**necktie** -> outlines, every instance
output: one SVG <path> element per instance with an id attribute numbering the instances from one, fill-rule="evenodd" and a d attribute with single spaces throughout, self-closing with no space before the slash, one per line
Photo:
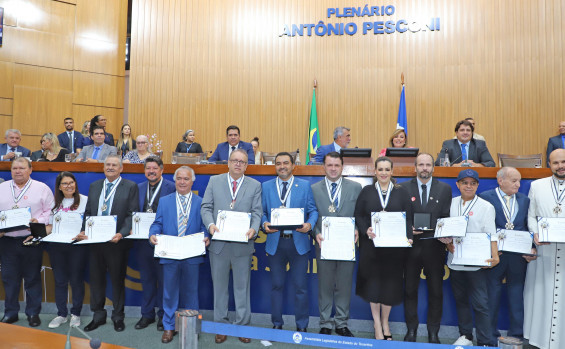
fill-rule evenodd
<path id="1" fill-rule="evenodd" d="M 93 159 L 97 160 L 98 158 L 99 152 L 101 147 L 96 147 L 93 149 L 95 149 L 93 153 L 92 158 Z"/>
<path id="2" fill-rule="evenodd" d="M 506 206 L 509 212 L 510 210 L 510 204 L 511 196 L 505 195 L 507 196 L 504 196 Z"/>
<path id="3" fill-rule="evenodd" d="M 237 181 L 234 180 L 232 183 L 232 190 L 233 194 L 235 194 L 237 189 Z"/>
<path id="4" fill-rule="evenodd" d="M 106 191 L 105 194 L 104 199 L 107 199 L 111 191 L 114 184 L 112 183 L 108 183 L 106 187 Z M 110 207 L 109 202 L 110 200 L 106 201 L 105 200 L 106 208 L 102 213 L 103 216 L 105 216 L 109 215 L 110 211 Z"/>
<path id="5" fill-rule="evenodd" d="M 335 194 L 337 189 L 337 185 L 336 183 L 332 183 L 331 186 L 331 195 L 333 198 Z M 337 208 L 339 201 L 339 200 L 337 196 L 336 197 L 334 203 Z"/>
<path id="6" fill-rule="evenodd" d="M 421 205 L 424 209 L 427 204 L 428 199 L 427 196 L 427 185 L 423 184 L 421 186 L 422 190 L 421 199 Z"/>
<path id="7" fill-rule="evenodd" d="M 283 186 L 282 192 L 281 195 L 282 196 L 281 199 L 285 198 L 287 191 L 287 187 L 288 183 L 286 182 L 282 182 Z M 282 203 L 286 206 L 286 199 L 285 202 Z"/>
<path id="8" fill-rule="evenodd" d="M 73 142 L 74 140 L 71 132 L 68 132 L 69 140 L 70 149 L 68 149 L 72 152 L 74 152 Z"/>
<path id="9" fill-rule="evenodd" d="M 467 160 L 467 154 L 466 150 L 467 144 L 461 144 L 462 160 L 465 161 Z"/>
<path id="10" fill-rule="evenodd" d="M 178 236 L 184 236 L 186 231 L 187 224 L 185 224 L 184 218 L 185 218 L 182 212 L 184 209 L 186 212 L 187 206 L 187 201 L 185 196 L 181 195 L 180 198 L 181 203 L 182 207 L 182 210 L 179 210 L 178 219 Z"/>

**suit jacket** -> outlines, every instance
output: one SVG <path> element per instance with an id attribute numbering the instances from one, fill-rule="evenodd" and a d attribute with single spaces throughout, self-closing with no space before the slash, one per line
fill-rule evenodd
<path id="1" fill-rule="evenodd" d="M 82 149 L 83 145 L 83 140 L 84 138 L 81 133 L 77 131 L 73 131 L 73 137 L 74 141 L 73 145 L 73 149 L 71 149 L 70 144 L 69 138 L 67 132 L 64 132 L 58 135 L 58 140 L 61 146 L 62 147 L 67 149 L 72 153 L 76 152 L 76 149 Z"/>
<path id="2" fill-rule="evenodd" d="M 452 197 L 452 190 L 451 186 L 432 177 L 430 192 L 428 196 L 428 202 L 425 208 L 422 208 L 417 179 L 416 178 L 400 183 L 400 186 L 406 189 L 411 199 L 413 213 L 431 213 L 431 229 L 435 230 L 437 219 L 451 216 L 450 215 L 450 209 Z M 415 239 L 433 237 L 434 233 L 432 232 L 425 232 L 414 236 Z"/>
<path id="3" fill-rule="evenodd" d="M 175 152 L 183 153 L 187 153 L 187 150 L 190 146 L 189 152 L 190 153 L 204 153 L 200 144 L 195 142 L 191 146 L 187 145 L 187 143 L 183 142 L 179 142 L 176 147 Z"/>
<path id="4" fill-rule="evenodd" d="M 103 162 L 108 155 L 117 155 L 117 151 L 116 147 L 108 145 L 104 143 L 98 155 L 98 161 Z M 94 145 L 85 146 L 75 159 L 75 162 L 83 161 L 87 159 L 92 158 L 94 151 Z"/>
<path id="5" fill-rule="evenodd" d="M 334 145 L 334 141 L 330 144 L 321 146 L 317 148 L 316 154 L 314 157 L 314 161 L 318 163 L 322 163 L 325 155 L 331 152 L 337 151 Z"/>
<path id="6" fill-rule="evenodd" d="M 122 178 L 115 191 L 112 205 L 110 215 L 116 215 L 117 217 L 116 233 L 121 233 L 124 238 L 129 235 L 132 228 L 132 215 L 138 208 L 138 188 L 135 182 Z M 98 209 L 100 197 L 102 194 L 104 179 L 100 179 L 91 183 L 89 189 L 88 198 L 85 210 L 81 231 L 84 231 L 86 218 L 88 216 L 94 216 L 98 215 Z"/>
<path id="7" fill-rule="evenodd" d="M 42 158 L 43 153 L 44 151 L 40 149 L 36 151 L 32 153 L 31 152 L 30 161 L 37 161 Z"/>
<path id="8" fill-rule="evenodd" d="M 524 194 L 517 192 L 516 196 L 518 207 L 518 211 L 513 222 L 514 226 L 514 230 L 529 231 L 528 226 L 528 211 L 530 203 L 530 199 Z M 503 208 L 495 189 L 493 189 L 482 192 L 479 196 L 490 203 L 494 206 L 496 215 L 495 220 L 496 228 L 501 229 L 506 229 L 505 226 L 507 222 L 504 213 Z"/>
<path id="9" fill-rule="evenodd" d="M 328 193 L 325 178 L 311 186 L 318 213 L 318 219 L 314 231 L 315 235 L 320 234 L 321 232 L 322 216 L 347 217 L 353 217 L 356 202 L 362 187 L 359 183 L 343 178 L 342 180 L 341 196 L 338 203 L 337 212 L 330 212 L 329 209 L 331 202 Z"/>
<path id="10" fill-rule="evenodd" d="M 163 182 L 161 186 L 158 201 L 156 197 L 156 199 L 153 206 L 155 206 L 155 203 L 160 202 L 160 199 L 170 194 L 175 193 L 176 189 L 175 184 L 172 182 L 163 178 Z M 139 198 L 139 212 L 143 212 L 143 210 L 146 198 L 147 192 L 148 180 L 138 184 Z"/>
<path id="11" fill-rule="evenodd" d="M 227 180 L 228 173 L 218 175 L 212 176 L 209 181 L 202 202 L 201 214 L 204 225 L 208 228 L 211 224 L 215 224 L 217 219 L 218 210 L 231 210 L 229 206 L 232 200 L 231 193 L 232 189 Z M 244 212 L 251 212 L 251 217 L 250 228 L 253 228 L 258 233 L 260 226 L 262 211 L 261 202 L 261 185 L 257 180 L 246 176 L 241 184 L 234 206 L 233 211 Z M 228 242 L 216 240 L 212 240 L 209 247 L 209 251 L 216 254 L 220 254 L 223 248 L 230 248 L 235 256 L 242 256 L 254 253 L 254 239 L 250 239 L 248 243 Z"/>
<path id="12" fill-rule="evenodd" d="M 155 220 L 150 228 L 149 236 L 160 234 L 175 236 L 178 236 L 178 218 L 176 200 L 176 191 L 161 198 L 158 207 Z M 204 231 L 206 237 L 210 236 L 206 228 L 202 222 L 201 215 L 201 208 L 202 198 L 192 193 L 192 202 L 189 214 L 185 235 L 189 235 Z M 204 262 L 204 256 L 188 258 L 188 264 L 198 264 Z M 162 258 L 160 260 L 160 264 L 168 264 L 176 262 L 175 260 Z M 163 192 L 163 186 L 160 191 Z"/>
<path id="13" fill-rule="evenodd" d="M 229 150 L 230 146 L 228 142 L 224 142 L 218 144 L 213 154 L 208 160 L 211 161 L 228 161 Z M 242 149 L 246 151 L 248 155 L 248 164 L 255 164 L 255 158 L 253 148 L 251 144 L 246 142 L 240 141 L 238 145 L 238 149 Z"/>
<path id="14" fill-rule="evenodd" d="M 293 185 L 289 190 L 291 190 L 290 197 L 290 202 L 287 202 L 287 208 L 304 208 L 304 222 L 309 223 L 314 228 L 318 219 L 318 213 L 311 187 L 308 181 L 295 177 Z M 262 186 L 262 194 L 263 216 L 261 222 L 262 226 L 266 222 L 271 222 L 271 209 L 280 207 L 281 203 L 278 195 L 276 178 L 263 183 Z M 295 231 L 292 231 L 293 239 L 297 252 L 301 255 L 308 253 L 311 247 L 311 243 L 309 234 Z M 278 232 L 267 235 L 267 238 L 265 250 L 268 254 L 272 255 L 276 254 L 280 233 Z"/>
<path id="15" fill-rule="evenodd" d="M 23 157 L 30 157 L 31 153 L 30 150 L 24 147 L 20 146 L 19 146 L 15 148 L 17 152 L 21 152 Z M 7 151 L 9 148 L 6 142 L 5 144 L 0 144 L 0 156 L 4 157 L 3 156 L 7 154 Z M 2 161 L 11 161 L 9 160 L 5 160 L 2 158 Z"/>
<path id="16" fill-rule="evenodd" d="M 546 157 L 547 165 L 549 168 L 549 156 L 553 150 L 563 148 L 562 136 L 560 135 L 556 135 L 558 136 L 551 137 L 548 141 Z"/>
<path id="17" fill-rule="evenodd" d="M 484 141 L 472 139 L 468 144 L 469 145 L 468 154 L 469 154 L 468 159 L 485 166 L 486 167 L 495 167 L 495 163 Z M 463 162 L 461 148 L 457 139 L 450 139 L 444 141 L 439 155 L 435 163 L 436 167 L 440 165 L 440 160 L 445 156 L 446 148 L 448 153 L 450 162 L 452 164 Z"/>

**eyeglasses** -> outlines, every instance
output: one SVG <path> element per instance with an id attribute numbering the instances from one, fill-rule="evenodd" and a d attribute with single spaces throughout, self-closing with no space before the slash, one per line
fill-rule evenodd
<path id="1" fill-rule="evenodd" d="M 239 160 L 229 160 L 229 162 L 233 163 L 231 164 L 244 165 L 248 163 L 247 161 Z"/>
<path id="2" fill-rule="evenodd" d="M 142 142 L 144 141 L 140 142 L 136 142 L 136 144 L 148 144 L 148 142 Z"/>
<path id="3" fill-rule="evenodd" d="M 69 187 L 75 184 L 75 182 L 73 181 L 69 182 L 62 182 L 59 184 L 63 187 Z"/>

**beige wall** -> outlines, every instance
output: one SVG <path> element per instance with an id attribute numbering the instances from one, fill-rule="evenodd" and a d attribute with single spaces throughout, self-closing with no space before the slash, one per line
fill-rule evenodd
<path id="1" fill-rule="evenodd" d="M 333 128 L 338 125 L 351 126 L 354 146 L 372 147 L 377 150 L 384 147 L 396 124 L 400 90 L 400 74 L 405 74 L 409 135 L 409 144 L 437 154 L 443 139 L 452 137 L 455 123 L 468 115 L 477 120 L 477 132 L 484 135 L 495 159 L 497 152 L 516 154 L 536 153 L 544 150 L 548 137 L 556 134 L 558 121 L 564 118 L 564 85 L 563 64 L 565 6 L 561 0 L 531 1 L 502 0 L 498 1 L 477 0 L 395 1 L 396 13 L 390 17 L 327 19 L 327 7 L 365 6 L 366 1 L 306 1 L 134 0 L 133 7 L 129 119 L 135 133 L 156 132 L 164 142 L 164 149 L 172 150 L 186 128 L 195 129 L 204 149 L 213 150 L 218 142 L 225 141 L 225 126 L 236 123 L 242 130 L 242 139 L 248 141 L 254 136 L 260 136 L 262 150 L 269 151 L 306 149 L 308 120 L 314 78 L 318 80 L 317 105 L 322 144 L 330 143 Z M 356 22 L 360 28 L 363 21 L 411 19 L 426 21 L 433 17 L 441 17 L 441 31 L 415 33 L 318 37 L 279 37 L 285 24 Z"/>

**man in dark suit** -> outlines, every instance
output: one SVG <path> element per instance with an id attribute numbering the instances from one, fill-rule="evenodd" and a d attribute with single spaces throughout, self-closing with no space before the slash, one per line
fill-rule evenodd
<path id="1" fill-rule="evenodd" d="M 230 157 L 233 150 L 238 149 L 243 149 L 247 153 L 248 159 L 248 164 L 255 164 L 254 160 L 255 158 L 252 145 L 249 143 L 240 140 L 240 131 L 239 127 L 234 125 L 230 125 L 226 130 L 227 142 L 219 143 L 211 157 L 207 160 L 212 161 L 227 161 Z"/>
<path id="2" fill-rule="evenodd" d="M 348 322 L 355 261 L 338 261 L 321 259 L 321 248 L 324 239 L 322 235 L 322 216 L 341 217 L 353 217 L 356 202 L 362 188 L 360 184 L 342 177 L 343 159 L 338 152 L 331 152 L 325 155 L 324 162 L 325 178 L 311 186 L 319 216 L 314 231 L 317 243 L 316 250 L 318 273 L 318 302 L 320 317 L 320 334 L 331 334 L 333 326 L 337 335 L 352 337 L 353 335 L 347 326 Z M 332 323 L 331 314 L 334 301 L 336 309 L 333 324 Z M 358 231 L 355 229 L 355 243 L 357 243 Z"/>
<path id="3" fill-rule="evenodd" d="M 90 289 L 91 293 L 90 302 L 91 309 L 94 314 L 92 321 L 85 327 L 85 331 L 91 331 L 106 323 L 106 311 L 104 307 L 106 296 L 106 272 L 109 273 L 112 286 L 112 293 L 113 311 L 111 317 L 116 331 L 120 332 L 125 329 L 124 318 L 125 290 L 125 282 L 128 254 L 131 243 L 122 239 L 129 235 L 132 227 L 132 213 L 138 209 L 139 201 L 137 183 L 124 179 L 120 176 L 123 169 L 121 158 L 116 155 L 109 155 L 104 162 L 104 174 L 106 178 L 91 183 L 81 232 L 75 239 L 82 240 L 87 238 L 84 232 L 85 222 L 88 216 L 102 216 L 117 215 L 116 233 L 110 241 L 106 243 L 91 244 L 89 259 L 90 268 Z"/>
<path id="4" fill-rule="evenodd" d="M 68 117 L 64 119 L 65 131 L 57 136 L 61 147 L 68 149 L 71 153 L 75 153 L 78 149 L 82 149 L 83 145 L 82 144 L 83 138 L 84 138 L 80 132 L 74 131 L 74 122 L 73 118 Z"/>
<path id="5" fill-rule="evenodd" d="M 26 148 L 19 145 L 21 140 L 21 132 L 16 129 L 7 129 L 5 135 L 6 143 L 0 145 L 0 161 L 12 161 L 15 157 L 17 153 L 21 153 L 18 155 L 25 157 L 30 157 L 31 151 Z"/>
<path id="6" fill-rule="evenodd" d="M 315 163 L 322 163 L 324 159 L 325 155 L 331 152 L 340 152 L 341 148 L 347 148 L 351 141 L 350 129 L 342 126 L 335 128 L 333 135 L 334 142 L 330 144 L 321 146 L 317 150 L 314 159 Z"/>
<path id="7" fill-rule="evenodd" d="M 506 279 L 508 298 L 509 322 L 508 336 L 523 338 L 524 306 L 523 293 L 528 263 L 536 257 L 502 252 L 499 264 L 491 269 L 487 269 L 487 277 L 489 308 L 492 327 L 493 343 L 496 343 L 500 333 L 497 328 L 501 292 L 503 280 Z M 481 193 L 479 196 L 493 205 L 496 213 L 495 222 L 497 229 L 507 229 L 507 234 L 511 234 L 512 230 L 523 231 L 528 231 L 528 212 L 530 200 L 526 195 L 519 192 L 521 176 L 519 171 L 511 167 L 502 167 L 497 174 L 497 181 L 500 187 Z M 536 249 L 532 247 L 532 254 L 536 254 Z"/>
<path id="8" fill-rule="evenodd" d="M 451 186 L 432 177 L 434 170 L 434 161 L 433 156 L 427 153 L 420 153 L 415 159 L 415 169 L 417 177 L 399 184 L 407 190 L 411 198 L 413 211 L 416 214 L 428 214 L 429 220 L 425 219 L 426 230 L 421 230 L 419 226 L 414 227 L 414 239 L 412 248 L 408 250 L 405 273 L 406 284 L 405 289 L 405 318 L 407 329 L 404 341 L 415 343 L 419 324 L 418 317 L 418 291 L 420 283 L 420 274 L 423 267 L 426 278 L 428 290 L 428 314 L 427 319 L 428 337 L 429 343 L 440 343 L 438 336 L 442 314 L 443 296 L 443 281 L 445 260 L 446 256 L 445 245 L 441 242 L 433 238 L 437 219 L 449 217 L 452 194 Z"/>
<path id="9" fill-rule="evenodd" d="M 262 223 L 264 230 L 268 233 L 265 250 L 268 255 L 272 283 L 271 294 L 271 317 L 274 328 L 282 329 L 284 323 L 282 315 L 283 293 L 287 270 L 286 266 L 290 263 L 290 274 L 295 293 L 294 297 L 295 301 L 294 307 L 297 331 L 306 333 L 309 320 L 308 291 L 308 279 L 307 274 L 309 255 L 312 244 L 309 234 L 318 220 L 318 213 L 310 185 L 308 181 L 294 177 L 292 173 L 295 167 L 292 155 L 286 152 L 276 154 L 275 161 L 275 168 L 277 177 L 262 184 L 262 196 L 263 214 Z M 304 208 L 304 222 L 301 227 L 295 230 L 289 230 L 281 231 L 271 228 L 271 209 L 282 206 L 289 208 Z"/>
<path id="10" fill-rule="evenodd" d="M 546 156 L 547 162 L 547 167 L 549 167 L 549 156 L 553 150 L 562 148 L 561 149 L 565 148 L 565 121 L 561 121 L 559 124 L 559 135 L 549 138 L 547 148 Z"/>
<path id="11" fill-rule="evenodd" d="M 135 329 L 142 329 L 155 322 L 155 307 L 159 307 L 157 315 L 159 319 L 157 325 L 157 330 L 163 330 L 163 274 L 159 259 L 154 258 L 154 248 L 144 240 L 136 240 L 135 244 L 142 288 L 141 319 L 135 324 Z M 163 178 L 163 163 L 161 159 L 157 157 L 151 156 L 146 159 L 144 165 L 145 176 L 147 181 L 138 184 L 139 196 L 139 212 L 148 212 L 152 213 L 157 212 L 159 204 L 161 198 L 175 192 L 175 184 L 172 182 Z"/>
<path id="12" fill-rule="evenodd" d="M 479 167 L 495 167 L 495 163 L 484 141 L 473 139 L 474 128 L 472 123 L 467 120 L 461 120 L 456 124 L 455 129 L 457 139 L 450 139 L 444 141 L 439 155 L 434 165 L 440 166 L 444 160 L 447 152 L 449 160 L 451 166 L 456 167 L 466 166 Z"/>

